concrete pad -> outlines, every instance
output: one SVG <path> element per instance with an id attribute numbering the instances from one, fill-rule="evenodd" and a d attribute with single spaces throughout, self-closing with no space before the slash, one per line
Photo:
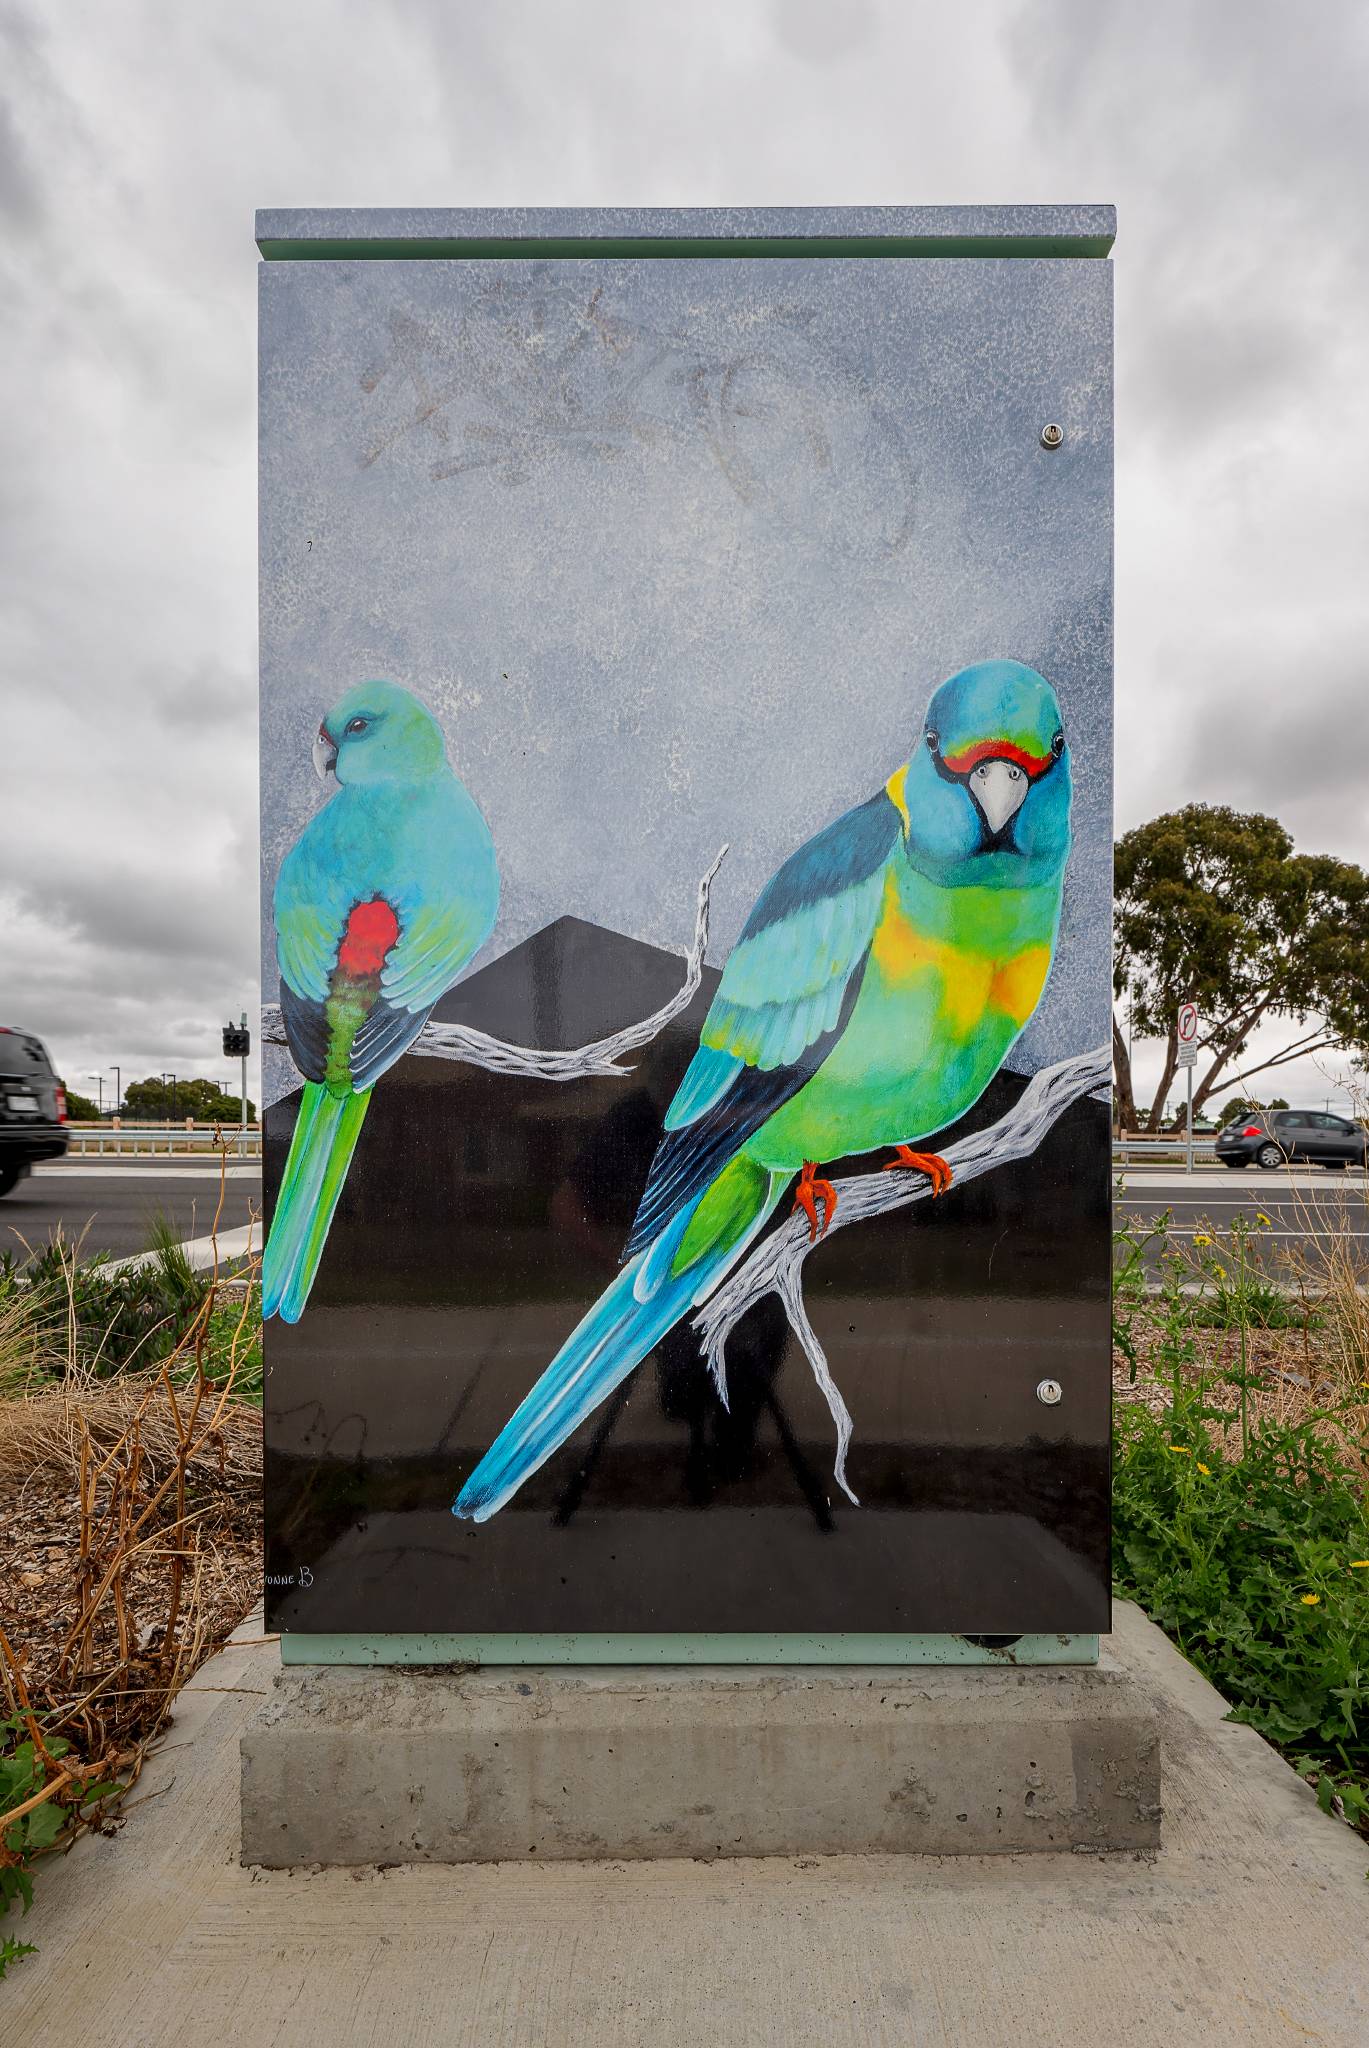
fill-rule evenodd
<path id="1" fill-rule="evenodd" d="M 1110 1655 L 1097 1668 L 709 1667 L 413 1669 L 295 1668 L 284 1672 L 242 1736 L 242 1861 L 268 1866 L 565 1858 L 899 1853 L 966 1854 L 1157 1847 L 1160 1839 L 1160 1765 L 1155 1707 Z"/>
<path id="2" fill-rule="evenodd" d="M 232 1648 L 200 1672 L 121 1832 L 42 1865 L 33 1912 L 2 1924 L 40 1946 L 0 1988 L 0 2043 L 50 2048 L 376 2048 L 691 2048 L 818 2042 L 836 2048 L 1069 2048 L 1104 2037 L 1109 2047 L 1364 2048 L 1369 2032 L 1365 1966 L 1369 1846 L 1318 1810 L 1313 1796 L 1250 1729 L 1224 1723 L 1225 1704 L 1134 1609 L 1118 1605 L 1111 1651 L 1155 1701 L 1165 1758 L 1165 1845 L 1159 1853 L 1056 1857 L 849 1857 L 710 1862 L 423 1864 L 394 1870 L 248 1871 L 238 1867 L 238 1738 L 278 1668 L 275 1645 Z"/>

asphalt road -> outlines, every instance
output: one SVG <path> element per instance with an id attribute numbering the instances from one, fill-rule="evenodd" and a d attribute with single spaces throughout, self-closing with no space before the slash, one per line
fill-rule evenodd
<path id="1" fill-rule="evenodd" d="M 164 1159 L 125 1163 L 64 1161 L 41 1164 L 0 1202 L 0 1250 L 22 1251 L 16 1232 L 35 1248 L 46 1241 L 59 1224 L 68 1238 L 83 1237 L 87 1254 L 103 1251 L 120 1258 L 148 1249 L 150 1222 L 159 1212 L 169 1218 L 181 1240 L 203 1237 L 213 1226 L 219 1192 L 219 1165 L 192 1160 L 182 1164 Z M 221 1233 L 246 1225 L 262 1199 L 258 1164 L 228 1165 Z"/>
<path id="2" fill-rule="evenodd" d="M 159 1211 L 170 1218 L 182 1239 L 203 1237 L 211 1228 L 218 1191 L 218 1166 L 191 1160 L 182 1164 L 160 1160 L 120 1164 L 61 1162 L 41 1166 L 0 1204 L 0 1248 L 15 1245 L 15 1230 L 34 1244 L 45 1241 L 59 1222 L 70 1238 L 86 1230 L 86 1248 L 124 1257 L 147 1249 L 149 1219 Z M 1259 1234 L 1267 1258 L 1296 1243 L 1315 1244 L 1320 1235 L 1343 1222 L 1369 1262 L 1369 1183 L 1364 1175 L 1303 1169 L 1271 1172 L 1200 1169 L 1190 1178 L 1174 1168 L 1134 1167 L 1127 1170 L 1120 1206 L 1139 1219 L 1154 1220 L 1171 1211 L 1171 1236 L 1186 1243 L 1202 1228 L 1228 1229 L 1237 1213 L 1270 1218 Z M 258 1164 L 229 1165 L 222 1231 L 241 1228 L 260 1207 L 260 1173 Z"/>
<path id="3" fill-rule="evenodd" d="M 1344 1231 L 1369 1266 L 1369 1182 L 1361 1171 L 1331 1172 L 1315 1168 L 1233 1172 L 1222 1169 L 1198 1169 L 1191 1177 L 1174 1168 L 1128 1168 L 1118 1207 L 1143 1222 L 1153 1222 L 1170 1212 L 1169 1234 L 1179 1247 L 1190 1247 L 1195 1234 L 1206 1233 L 1218 1239 L 1240 1215 L 1259 1227 L 1254 1241 L 1262 1265 L 1277 1277 L 1282 1255 L 1301 1247 L 1315 1260 L 1319 1243 Z"/>

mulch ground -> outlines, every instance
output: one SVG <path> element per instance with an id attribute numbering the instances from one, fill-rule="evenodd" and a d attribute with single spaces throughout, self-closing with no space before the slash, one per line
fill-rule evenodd
<path id="1" fill-rule="evenodd" d="M 261 1412 L 232 1406 L 186 1473 L 185 1519 L 178 1526 L 175 1489 L 153 1510 L 119 1578 L 121 1601 L 105 1596 L 85 1640 L 64 1656 L 73 1627 L 116 1553 L 115 1531 L 90 1521 L 83 1556 L 78 1454 L 73 1449 L 70 1412 L 60 1395 L 43 1394 L 35 1400 L 0 1403 L 0 1622 L 33 1706 L 52 1716 L 50 1726 L 72 1737 L 82 1750 L 110 1741 L 120 1748 L 146 1739 L 164 1714 L 169 1671 L 181 1682 L 223 1643 L 261 1597 Z M 110 1382 L 81 1403 L 97 1450 L 115 1440 L 127 1420 L 129 1390 Z M 155 1415 L 148 1418 L 138 1500 L 150 1503 L 171 1464 Z M 176 1639 L 168 1653 L 165 1629 L 175 1612 Z M 1 1690 L 0 1714 L 12 1710 Z"/>
<path id="2" fill-rule="evenodd" d="M 1317 1433 L 1338 1441 L 1353 1459 L 1362 1462 L 1369 1435 L 1369 1389 L 1346 1381 L 1344 1362 L 1324 1329 L 1316 1326 L 1305 1329 L 1247 1331 L 1244 1367 L 1248 1420 L 1293 1425 L 1331 1409 L 1341 1411 L 1338 1421 L 1317 1421 Z M 1196 1330 L 1185 1333 L 1194 1353 L 1180 1368 L 1188 1384 L 1203 1384 L 1206 1404 L 1229 1417 L 1224 1427 L 1214 1419 L 1208 1424 L 1228 1460 L 1240 1457 L 1242 1344 L 1238 1330 Z M 1165 1412 L 1171 1401 L 1173 1365 L 1164 1357 L 1162 1332 L 1138 1323 L 1132 1333 L 1137 1352 L 1136 1370 L 1120 1351 L 1113 1354 L 1114 1401 L 1141 1405 L 1157 1416 Z"/>
<path id="3" fill-rule="evenodd" d="M 142 1683 L 154 1688 L 163 1652 L 174 1551 L 154 1540 L 129 1563 L 124 1574 L 125 1642 L 121 1644 L 115 1612 L 107 1601 L 82 1658 L 63 1661 L 63 1651 L 91 1580 L 92 1565 L 82 1557 L 80 1504 L 70 1441 L 41 1403 L 5 1402 L 0 1463 L 0 1621 L 34 1702 L 60 1714 L 99 1682 L 131 1695 Z M 261 1413 L 246 1406 L 229 1411 L 217 1440 L 190 1466 L 187 1511 L 196 1536 L 193 1560 L 181 1545 L 182 1571 L 195 1574 L 193 1637 L 186 1675 L 221 1646 L 261 1596 Z M 1291 1422 L 1337 1397 L 1335 1373 L 1319 1349 L 1316 1331 L 1249 1332 L 1247 1358 L 1256 1385 L 1250 1393 L 1252 1412 Z M 1196 1357 L 1184 1369 L 1189 1378 L 1205 1376 L 1215 1404 L 1238 1416 L 1240 1395 L 1223 1377 L 1240 1367 L 1239 1339 L 1233 1331 L 1193 1332 Z M 1139 1368 L 1133 1380 L 1130 1363 L 1119 1353 L 1113 1357 L 1113 1383 L 1117 1398 L 1162 1412 L 1168 1400 L 1156 1332 L 1137 1330 Z M 27 1410 L 32 1416 L 30 1455 L 16 1439 Z M 174 1521 L 170 1502 L 150 1530 Z M 111 1436 L 121 1419 L 115 1410 L 104 1433 Z M 157 1473 L 156 1451 L 150 1452 L 149 1484 Z M 109 1391 L 101 1388 L 93 1402 L 109 1406 Z"/>

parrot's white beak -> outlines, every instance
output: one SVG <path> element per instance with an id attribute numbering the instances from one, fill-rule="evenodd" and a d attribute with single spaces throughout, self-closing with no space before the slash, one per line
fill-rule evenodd
<path id="1" fill-rule="evenodd" d="M 1015 814 L 1025 799 L 1029 786 L 1029 779 L 1025 770 L 1015 763 L 998 759 L 989 759 L 981 762 L 973 769 L 968 779 L 970 789 L 992 833 L 997 835 Z"/>
<path id="2" fill-rule="evenodd" d="M 324 726 L 321 724 L 312 746 L 312 760 L 315 773 L 321 781 L 326 781 L 329 774 L 335 772 L 337 760 L 337 747 Z"/>

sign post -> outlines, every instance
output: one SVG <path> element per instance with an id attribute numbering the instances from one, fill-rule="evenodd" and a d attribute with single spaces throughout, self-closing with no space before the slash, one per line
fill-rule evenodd
<path id="1" fill-rule="evenodd" d="M 1188 1175 L 1194 1171 L 1193 1128 L 1193 1072 L 1196 1064 L 1199 1017 L 1195 1003 L 1188 1002 L 1180 1005 L 1177 1020 L 1178 1063 L 1187 1073 L 1186 1168 Z"/>
<path id="2" fill-rule="evenodd" d="M 225 1057 L 237 1057 L 241 1063 L 240 1130 L 245 1139 L 247 1125 L 247 1106 L 246 1087 L 247 1059 L 250 1052 L 251 1037 L 245 1011 L 237 1028 L 230 1024 L 223 1026 L 223 1051 Z"/>

